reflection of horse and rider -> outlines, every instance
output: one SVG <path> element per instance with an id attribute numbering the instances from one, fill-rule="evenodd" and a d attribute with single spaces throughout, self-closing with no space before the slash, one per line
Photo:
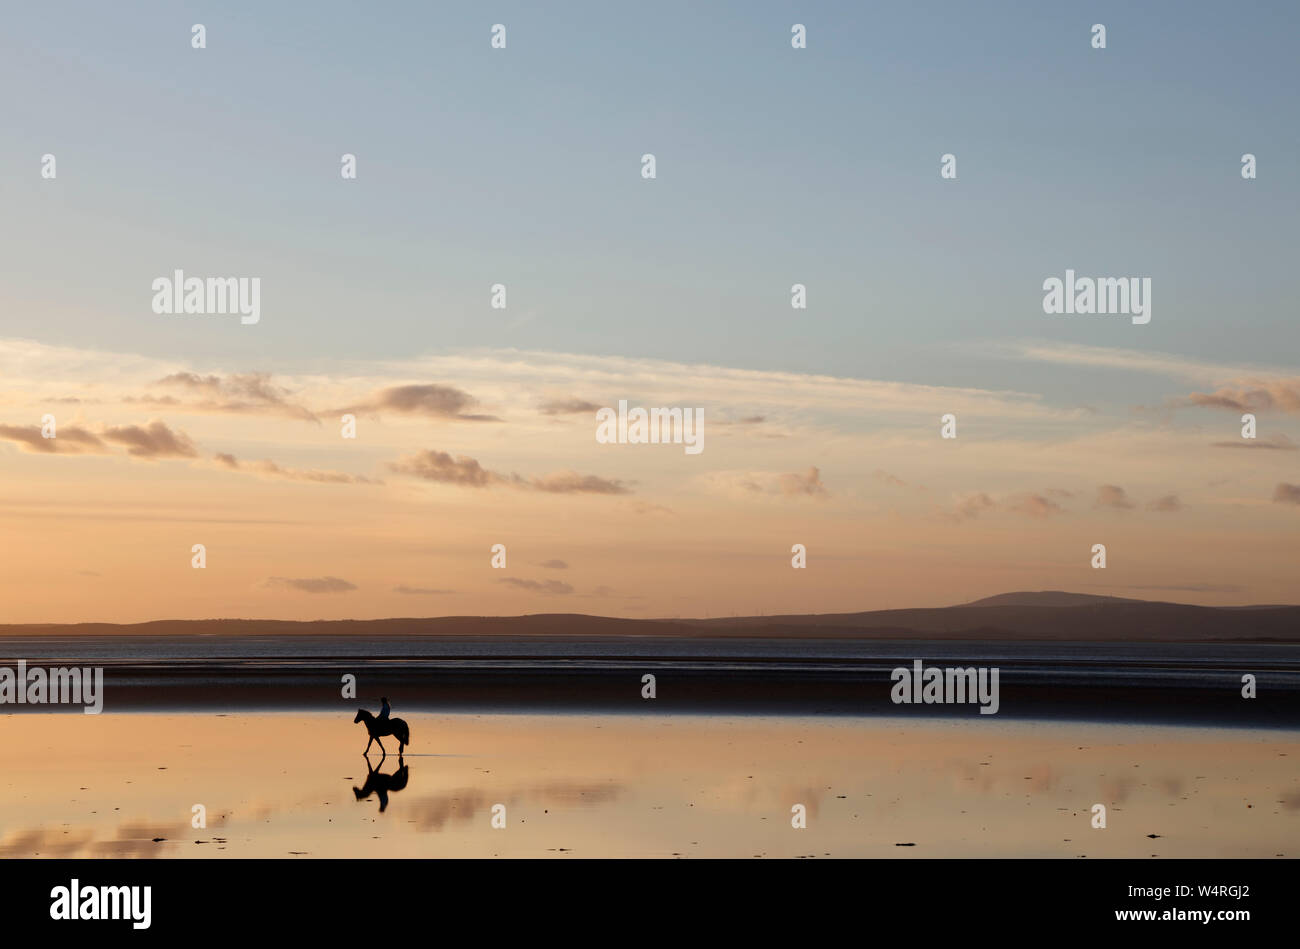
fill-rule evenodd
<path id="1" fill-rule="evenodd" d="M 391 735 L 399 740 L 399 756 L 410 741 L 409 729 L 405 721 L 399 718 L 390 718 L 391 709 L 387 697 L 381 697 L 382 708 L 377 716 L 364 709 L 358 709 L 354 723 L 364 722 L 370 738 L 363 755 L 368 754 L 371 744 L 378 742 L 382 754 L 386 756 L 386 751 L 380 739 L 384 736 Z"/>
<path id="2" fill-rule="evenodd" d="M 358 709 L 354 723 L 364 722 L 370 739 L 363 754 L 366 758 L 368 773 L 364 786 L 360 788 L 353 787 L 357 801 L 366 799 L 373 793 L 377 795 L 380 803 L 379 810 L 381 814 L 387 807 L 389 793 L 400 791 L 406 787 L 409 774 L 408 767 L 403 760 L 402 753 L 406 745 L 410 743 L 409 728 L 404 720 L 390 717 L 391 707 L 387 697 L 382 697 L 379 715 L 372 715 L 367 709 Z M 391 775 L 375 769 L 371 764 L 368 755 L 371 744 L 378 742 L 381 752 L 381 764 L 387 753 L 380 738 L 391 735 L 399 740 L 398 769 Z"/>
<path id="3" fill-rule="evenodd" d="M 368 757 L 366 759 L 368 772 L 363 788 L 353 787 L 355 797 L 357 801 L 365 800 L 373 793 L 377 795 L 379 802 L 379 812 L 383 813 L 388 805 L 388 795 L 404 789 L 407 785 L 410 770 L 399 753 L 397 770 L 392 774 L 387 774 L 377 770 L 372 766 Z"/>

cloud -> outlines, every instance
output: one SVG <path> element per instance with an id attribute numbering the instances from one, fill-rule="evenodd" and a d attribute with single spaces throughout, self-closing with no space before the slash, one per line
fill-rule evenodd
<path id="1" fill-rule="evenodd" d="M 788 497 L 799 496 L 803 495 L 823 498 L 829 496 L 821 479 L 819 467 L 811 466 L 803 473 L 783 474 L 779 476 L 778 483 L 782 494 Z"/>
<path id="2" fill-rule="evenodd" d="M 90 432 L 80 428 L 69 426 L 56 429 L 56 438 L 43 438 L 41 426 L 24 426 L 0 425 L 0 439 L 17 443 L 22 451 L 33 453 L 79 454 L 104 453 L 108 450 L 100 438 Z"/>
<path id="3" fill-rule="evenodd" d="M 821 479 L 819 467 L 810 466 L 804 473 L 786 473 L 750 471 L 711 472 L 701 476 L 702 483 L 713 490 L 741 497 L 757 494 L 790 498 L 803 497 L 813 497 L 822 500 L 830 496 Z"/>
<path id="4" fill-rule="evenodd" d="M 1098 487 L 1096 500 L 1094 506 L 1098 508 L 1106 508 L 1118 510 L 1134 508 L 1134 504 L 1127 496 L 1124 488 L 1114 485 L 1103 485 Z"/>
<path id="5" fill-rule="evenodd" d="M 1202 362 L 1177 355 L 1075 344 L 1049 343 L 1021 341 L 1009 344 L 988 344 L 979 348 L 995 353 L 1033 361 L 1100 368 L 1120 369 L 1161 375 L 1195 382 L 1228 383 L 1234 379 L 1269 376 L 1282 378 L 1286 372 L 1243 366 Z"/>
<path id="6" fill-rule="evenodd" d="M 983 417 L 1072 419 L 1077 413 L 1044 405 L 1041 395 L 1014 391 L 948 387 L 803 373 L 746 369 L 713 364 L 674 362 L 655 359 L 508 349 L 423 357 L 402 363 L 384 365 L 385 372 L 454 379 L 472 389 L 493 390 L 493 398 L 517 405 L 521 393 L 558 392 L 563 399 L 579 386 L 585 391 L 646 392 L 646 401 L 661 405 L 686 404 L 710 406 L 710 419 L 766 417 L 799 413 L 806 418 L 812 413 L 831 414 L 856 423 L 862 419 L 862 405 L 872 405 L 885 419 L 928 418 L 937 411 L 974 412 Z M 527 395 L 527 405 L 537 406 L 537 396 Z"/>
<path id="7" fill-rule="evenodd" d="M 567 595 L 574 593 L 574 588 L 569 584 L 554 580 L 539 581 L 516 578 L 502 578 L 498 582 L 513 586 L 517 588 L 552 595 Z"/>
<path id="8" fill-rule="evenodd" d="M 456 590 L 417 587 L 413 587 L 405 585 L 393 586 L 393 592 L 409 595 L 441 595 L 456 594 Z"/>
<path id="9" fill-rule="evenodd" d="M 951 516 L 960 520 L 976 518 L 983 511 L 995 509 L 997 504 L 986 492 L 976 492 L 956 496 Z"/>
<path id="10" fill-rule="evenodd" d="M 454 387 L 436 384 L 410 384 L 385 388 L 377 392 L 367 402 L 339 411 L 350 412 L 390 412 L 434 418 L 467 421 L 502 421 L 494 415 L 469 414 L 464 411 L 478 404 L 477 400 L 468 393 Z"/>
<path id="11" fill-rule="evenodd" d="M 498 481 L 505 480 L 482 467 L 477 460 L 466 456 L 452 457 L 449 453 L 430 450 L 425 450 L 416 454 L 404 457 L 395 462 L 389 463 L 389 467 L 395 472 L 416 477 L 433 482 L 475 487 L 484 487 Z"/>
<path id="12" fill-rule="evenodd" d="M 1283 482 L 1276 485 L 1272 501 L 1283 503 L 1300 504 L 1300 485 L 1296 485 Z"/>
<path id="13" fill-rule="evenodd" d="M 344 484 L 383 484 L 381 480 L 373 479 L 363 476 L 328 470 L 284 468 L 269 459 L 255 462 L 242 462 L 230 453 L 219 453 L 214 456 L 214 461 L 221 467 L 241 472 L 302 482 Z"/>
<path id="14" fill-rule="evenodd" d="M 542 414 L 551 415 L 594 413 L 603 407 L 598 404 L 577 398 L 548 399 L 539 405 L 539 410 Z"/>
<path id="15" fill-rule="evenodd" d="M 1246 438 L 1211 443 L 1211 447 L 1228 448 L 1240 448 L 1274 450 L 1293 451 L 1297 449 L 1296 444 L 1284 434 L 1280 434 L 1270 439 Z"/>
<path id="16" fill-rule="evenodd" d="M 1176 495 L 1170 494 L 1148 502 L 1146 506 L 1146 510 L 1161 512 L 1176 512 L 1184 510 L 1185 506 Z"/>
<path id="17" fill-rule="evenodd" d="M 535 477 L 522 481 L 516 477 L 512 478 L 512 483 L 521 484 L 535 490 L 550 493 L 630 494 L 631 490 L 622 481 L 603 478 L 593 475 L 583 475 L 570 471 L 563 471 L 540 477 Z"/>
<path id="18" fill-rule="evenodd" d="M 549 569 L 557 569 L 561 570 L 570 568 L 566 561 L 558 559 L 551 559 L 539 564 L 541 567 Z"/>
<path id="19" fill-rule="evenodd" d="M 1010 512 L 1017 513 L 1036 518 L 1045 518 L 1053 514 L 1063 513 L 1063 509 L 1055 502 L 1040 494 L 1030 493 L 1023 493 L 1014 496 L 1005 503 L 1005 509 Z"/>
<path id="20" fill-rule="evenodd" d="M 126 446 L 129 455 L 144 458 L 182 458 L 197 457 L 197 448 L 188 436 L 178 430 L 174 431 L 161 421 L 153 420 L 145 426 L 134 425 L 109 427 L 102 434 L 103 440 Z"/>
<path id="21" fill-rule="evenodd" d="M 975 519 L 984 512 L 997 511 L 1041 519 L 1066 512 L 1061 506 L 1043 494 L 1032 492 L 1021 492 L 997 499 L 985 492 L 972 492 L 956 495 L 951 509 L 937 512 L 948 520 L 961 521 Z M 1047 494 L 1053 493 L 1050 489 Z"/>
<path id="22" fill-rule="evenodd" d="M 637 500 L 626 502 L 626 508 L 635 514 L 647 516 L 662 515 L 667 515 L 672 516 L 676 514 L 672 509 L 666 506 Z"/>
<path id="23" fill-rule="evenodd" d="M 56 437 L 43 439 L 40 426 L 20 426 L 0 425 L 0 439 L 17 442 L 24 451 L 42 453 L 76 454 L 105 453 L 107 449 L 106 442 L 124 446 L 131 456 L 145 458 L 180 458 L 197 457 L 198 451 L 192 440 L 180 430 L 174 431 L 161 421 L 153 420 L 144 426 L 134 425 L 108 427 L 99 435 L 77 427 L 67 426 L 56 430 Z"/>
<path id="24" fill-rule="evenodd" d="M 225 377 L 215 374 L 201 375 L 194 372 L 175 372 L 157 381 L 156 385 L 178 390 L 196 397 L 195 401 L 186 402 L 170 396 L 127 397 L 124 401 L 175 407 L 191 411 L 239 414 L 260 414 L 281 415 L 314 422 L 320 421 L 315 413 L 303 406 L 290 401 L 291 391 L 272 382 L 269 373 L 233 374 Z"/>
<path id="25" fill-rule="evenodd" d="M 309 360 L 282 361 L 272 382 L 281 400 L 294 405 L 297 397 L 284 393 L 317 393 L 309 405 L 349 405 L 357 408 L 398 412 L 422 401 L 393 391 L 392 380 L 455 380 L 428 391 L 437 418 L 481 417 L 470 392 L 490 398 L 494 407 L 535 417 L 539 392 L 586 401 L 573 390 L 662 393 L 651 400 L 661 404 L 709 405 L 712 420 L 765 418 L 762 435 L 774 417 L 799 416 L 798 434 L 829 426 L 900 425 L 931 417 L 935 412 L 975 413 L 984 418 L 1039 418 L 1057 420 L 1080 417 L 1078 412 L 1045 404 L 1041 394 L 1003 390 L 931 386 L 891 381 L 613 356 L 510 349 L 496 349 L 380 361 L 358 358 L 339 359 L 330 377 L 302 372 Z M 277 411 L 275 399 L 252 398 L 256 385 L 243 384 L 243 391 L 212 390 L 210 367 L 181 364 L 128 353 L 49 346 L 30 341 L 0 338 L 0 377 L 6 388 L 31 397 L 87 396 L 93 384 L 96 396 L 136 391 L 143 380 L 189 374 L 185 380 L 150 393 L 218 406 L 255 402 L 263 412 Z M 85 388 L 68 392 L 67 380 L 79 380 Z M 875 411 L 865 418 L 861 406 L 870 404 Z M 436 397 L 439 390 L 452 394 L 451 399 Z M 223 382 L 236 377 L 216 374 Z"/>
<path id="26" fill-rule="evenodd" d="M 453 457 L 445 452 L 426 450 L 388 464 L 393 471 L 430 481 L 477 488 L 500 485 L 552 493 L 626 494 L 632 491 L 623 482 L 569 471 L 564 471 L 538 477 L 524 478 L 516 474 L 505 475 L 487 470 L 476 460 L 467 456 Z"/>
<path id="27" fill-rule="evenodd" d="M 1300 377 L 1273 379 L 1246 379 L 1233 382 L 1206 393 L 1195 392 L 1174 401 L 1174 405 L 1187 405 L 1199 407 L 1224 409 L 1236 412 L 1260 412 L 1274 410 L 1289 414 L 1300 413 Z"/>
<path id="28" fill-rule="evenodd" d="M 718 427 L 754 427 L 762 425 L 767 422 L 767 417 L 763 415 L 751 415 L 733 419 L 715 419 L 711 420 L 710 425 Z"/>
<path id="29" fill-rule="evenodd" d="M 317 578 L 296 578 L 274 577 L 267 578 L 264 585 L 268 587 L 281 587 L 288 588 L 311 594 L 348 592 L 359 588 L 348 581 L 332 576 Z"/>
<path id="30" fill-rule="evenodd" d="M 1007 344 L 988 344 L 978 347 L 994 354 L 1050 363 L 1122 370 L 1161 375 L 1208 387 L 1208 391 L 1198 391 L 1166 400 L 1166 408 L 1195 407 L 1241 412 L 1275 411 L 1300 415 L 1300 380 L 1291 369 L 1206 362 L 1177 355 L 1073 344 L 1021 342 Z M 1220 442 L 1215 447 L 1235 447 L 1232 443 Z M 1278 444 L 1264 447 L 1284 448 L 1284 444 Z"/>

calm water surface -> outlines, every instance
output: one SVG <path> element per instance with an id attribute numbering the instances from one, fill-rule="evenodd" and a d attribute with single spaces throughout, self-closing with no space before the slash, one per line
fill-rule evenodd
<path id="1" fill-rule="evenodd" d="M 593 857 L 597 856 L 780 857 L 1266 857 L 1300 855 L 1300 733 L 1290 731 L 892 718 L 407 714 L 414 741 L 406 757 L 370 755 L 376 774 L 367 774 L 364 729 L 344 713 L 49 714 L 0 716 L 0 856 Z M 1109 809 L 1106 830 L 1091 828 L 1091 807 L 1099 802 Z M 806 808 L 807 829 L 791 828 L 792 806 Z M 495 804 L 505 805 L 506 829 L 491 827 Z M 193 806 L 206 808 L 207 827 L 192 827 Z"/>

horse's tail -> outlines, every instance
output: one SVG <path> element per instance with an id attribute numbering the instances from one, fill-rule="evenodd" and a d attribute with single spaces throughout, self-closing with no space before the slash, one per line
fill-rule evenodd
<path id="1" fill-rule="evenodd" d="M 394 736 L 398 738 L 400 743 L 404 745 L 410 744 L 409 729 L 406 722 L 401 719 L 393 719 L 391 722 Z"/>

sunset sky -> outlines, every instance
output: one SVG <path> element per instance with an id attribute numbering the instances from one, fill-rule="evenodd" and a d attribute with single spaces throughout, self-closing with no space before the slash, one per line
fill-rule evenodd
<path id="1" fill-rule="evenodd" d="M 951 604 L 1009 590 L 1060 589 L 1212 604 L 1293 602 L 1300 539 L 1300 332 L 1293 275 L 1300 199 L 1295 7 L 1262 5 L 1246 18 L 1196 4 L 1096 4 L 1086 17 L 1023 3 L 981 11 L 749 4 L 466 8 L 377 20 L 362 5 L 323 3 L 308 17 L 255 4 L 14 9 L 0 39 L 3 144 L 0 148 L 0 622 L 130 621 L 209 617 L 319 618 L 558 612 L 638 616 L 820 612 Z M 1043 314 L 1043 280 L 1077 273 L 1152 278 L 1152 319 Z M 261 278 L 261 317 L 154 314 L 150 282 L 179 268 L 194 276 Z M 704 408 L 704 446 L 597 444 L 595 410 L 624 399 L 633 405 Z M 1108 49 L 1089 47 L 1091 22 L 1108 25 Z M 790 49 L 792 22 L 808 25 L 808 49 Z M 1242 412 L 1258 415 L 1258 439 L 1241 439 Z M 790 309 L 791 284 L 808 286 L 808 309 Z M 941 154 L 956 154 L 958 179 L 939 178 Z M 1089 568 L 1092 544 L 1107 545 L 1107 570 Z M 190 48 L 191 23 L 207 25 L 207 49 Z M 958 438 L 939 438 L 942 414 L 957 415 Z M 342 154 L 357 155 L 357 180 L 339 177 Z M 808 546 L 808 569 L 790 568 L 793 543 Z M 507 309 L 489 307 L 492 284 L 508 286 Z M 508 26 L 507 49 L 488 46 L 495 22 Z M 657 179 L 641 178 L 641 154 L 656 154 Z M 357 415 L 357 439 L 340 437 L 343 413 Z M 1258 180 L 1239 174 L 1246 152 L 1258 156 Z M 488 565 L 495 543 L 508 547 L 506 570 Z M 190 568 L 195 543 L 207 545 L 207 569 Z M 58 438 L 40 438 L 44 414 L 57 417 Z M 57 179 L 40 177 L 44 154 L 57 156 Z"/>

